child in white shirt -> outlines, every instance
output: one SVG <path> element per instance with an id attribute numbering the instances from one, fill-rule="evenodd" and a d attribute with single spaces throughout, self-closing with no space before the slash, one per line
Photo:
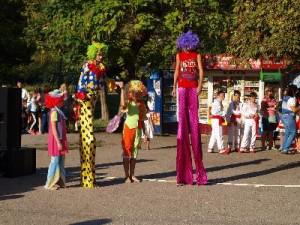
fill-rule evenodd
<path id="1" fill-rule="evenodd" d="M 226 115 L 226 119 L 228 123 L 228 147 L 229 151 L 239 151 L 240 147 L 241 137 L 241 113 L 242 103 L 240 102 L 240 98 L 241 94 L 239 90 L 235 90 L 232 97 L 232 100 L 229 105 Z"/>
<path id="2" fill-rule="evenodd" d="M 225 97 L 225 93 L 222 91 L 217 92 L 217 97 L 212 104 L 211 109 L 211 124 L 212 130 L 210 139 L 208 147 L 208 152 L 211 153 L 213 152 L 213 147 L 214 149 L 215 142 L 217 142 L 217 146 L 220 154 L 229 154 L 228 149 L 224 148 L 223 134 L 223 130 L 222 123 L 225 121 L 224 116 L 225 118 L 225 113 L 223 107 L 222 101 L 223 101 Z"/>
<path id="3" fill-rule="evenodd" d="M 256 103 L 256 99 L 257 95 L 255 92 L 251 92 L 248 100 L 247 103 L 243 104 L 242 111 L 242 116 L 244 119 L 244 130 L 240 151 L 241 153 L 248 152 L 248 148 L 250 148 L 250 152 L 255 153 L 256 129 L 257 131 L 257 119 L 259 118 L 258 113 L 258 107 Z M 250 143 L 249 141 L 250 138 Z"/>

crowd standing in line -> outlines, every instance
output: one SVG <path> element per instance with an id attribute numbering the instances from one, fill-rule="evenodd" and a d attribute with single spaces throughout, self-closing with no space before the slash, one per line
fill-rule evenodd
<path id="1" fill-rule="evenodd" d="M 278 102 L 274 95 L 274 89 L 267 87 L 264 96 L 259 106 L 256 102 L 257 96 L 256 92 L 251 92 L 246 101 L 242 104 L 240 100 L 241 93 L 237 90 L 233 91 L 232 99 L 225 114 L 222 102 L 224 99 L 224 92 L 218 91 L 212 104 L 209 108 L 209 118 L 212 129 L 210 140 L 208 147 L 208 152 L 212 154 L 215 142 L 216 142 L 220 154 L 228 154 L 235 151 L 242 153 L 250 152 L 255 154 L 256 150 L 255 144 L 258 136 L 261 135 L 261 142 L 262 150 L 280 150 L 282 154 L 300 153 L 300 90 L 294 85 L 288 85 L 284 91 L 282 101 Z M 225 124 L 228 128 L 228 141 L 227 148 L 224 148 L 223 137 Z M 280 142 L 278 149 L 275 143 L 279 135 Z"/>

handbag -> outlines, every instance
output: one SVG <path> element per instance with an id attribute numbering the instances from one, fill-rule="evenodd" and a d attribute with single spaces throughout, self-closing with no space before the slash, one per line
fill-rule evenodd
<path id="1" fill-rule="evenodd" d="M 123 114 L 121 113 L 122 114 L 118 114 L 113 117 L 109 122 L 106 128 L 106 132 L 108 133 L 112 133 L 117 130 L 120 125 Z"/>

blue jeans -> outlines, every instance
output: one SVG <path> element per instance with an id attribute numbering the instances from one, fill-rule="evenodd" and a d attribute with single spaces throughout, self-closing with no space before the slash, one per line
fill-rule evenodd
<path id="1" fill-rule="evenodd" d="M 284 114 L 282 115 L 282 119 L 284 126 L 285 130 L 285 134 L 282 149 L 284 151 L 288 151 L 288 150 L 290 147 L 296 134 L 296 124 L 295 120 L 294 115 L 290 114 Z"/>

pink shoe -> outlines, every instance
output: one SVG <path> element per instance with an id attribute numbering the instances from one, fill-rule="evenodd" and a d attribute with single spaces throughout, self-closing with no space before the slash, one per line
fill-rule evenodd
<path id="1" fill-rule="evenodd" d="M 229 148 L 225 148 L 219 151 L 221 152 L 218 153 L 223 154 L 228 154 L 226 155 L 230 154 L 230 149 Z"/>

